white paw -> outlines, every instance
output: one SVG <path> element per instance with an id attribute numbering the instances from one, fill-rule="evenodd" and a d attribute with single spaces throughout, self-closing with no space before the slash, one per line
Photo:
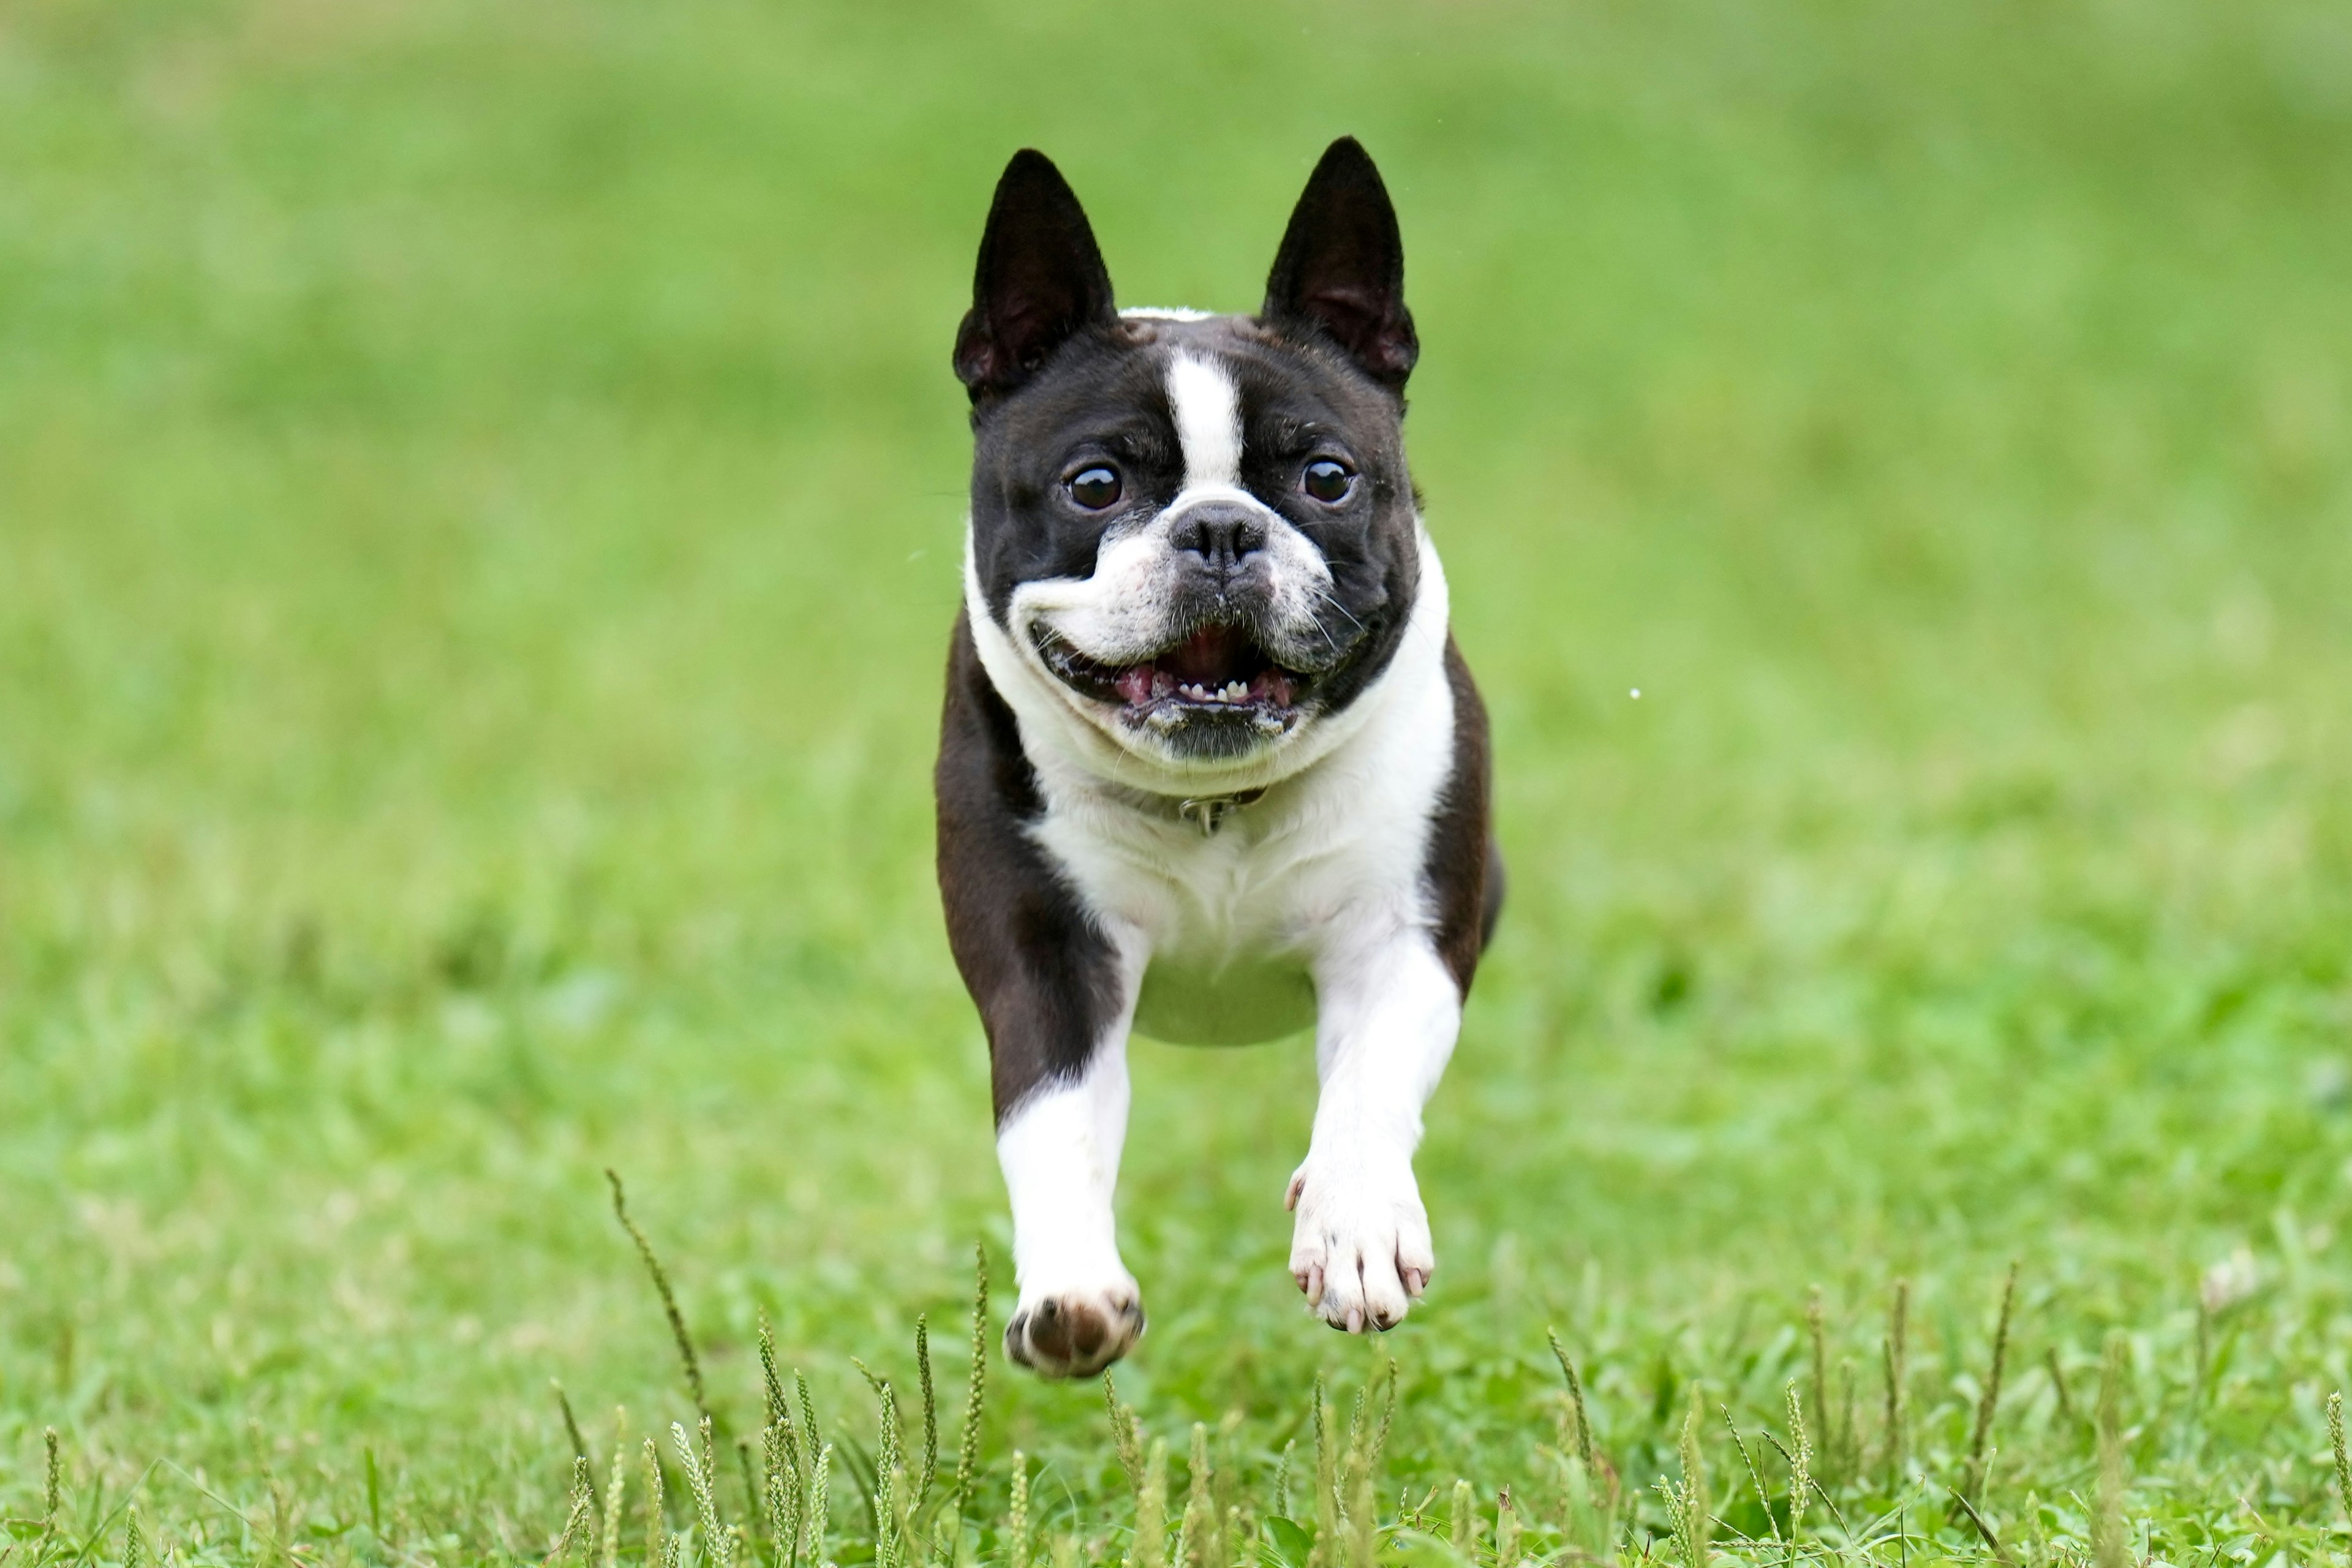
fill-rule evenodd
<path id="1" fill-rule="evenodd" d="M 1292 1178 L 1285 1205 L 1297 1212 L 1290 1269 L 1314 1310 L 1329 1325 L 1348 1331 L 1385 1331 L 1402 1320 L 1424 1289 L 1435 1266 L 1427 1217 L 1407 1160 L 1400 1158 L 1326 1161 L 1312 1152 Z"/>
<path id="2" fill-rule="evenodd" d="M 1091 1377 L 1125 1355 L 1145 1331 L 1146 1321 L 1136 1281 L 1125 1277 L 1103 1287 L 1024 1293 L 1003 1336 L 1007 1354 L 1016 1363 L 1049 1379 Z"/>

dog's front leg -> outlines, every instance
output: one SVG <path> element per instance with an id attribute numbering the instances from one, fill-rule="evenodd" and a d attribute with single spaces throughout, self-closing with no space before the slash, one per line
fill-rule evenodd
<path id="1" fill-rule="evenodd" d="M 1011 714 L 981 666 L 968 621 L 959 620 L 951 656 L 937 784 L 939 874 L 950 943 L 988 1033 L 999 1155 L 1013 1213 L 1018 1301 L 1005 1336 L 1008 1355 L 1046 1376 L 1090 1376 L 1126 1352 L 1144 1328 L 1139 1289 L 1118 1254 L 1112 1204 L 1129 1100 L 1125 1048 L 1149 948 L 1139 934 L 1088 908 L 1034 832 L 1045 806 Z"/>
<path id="2" fill-rule="evenodd" d="M 1312 1307 L 1328 1324 L 1353 1332 L 1393 1327 L 1424 1289 L 1434 1265 L 1429 1226 L 1411 1164 L 1422 1131 L 1422 1112 L 1451 1055 L 1460 1026 L 1462 994 L 1425 931 L 1406 927 L 1381 940 L 1353 943 L 1318 964 L 1319 1096 L 1308 1154 L 1291 1180 L 1286 1202 L 1297 1214 L 1290 1268 Z"/>
<path id="3" fill-rule="evenodd" d="M 1049 1377 L 1091 1376 L 1127 1352 L 1145 1328 L 1138 1284 L 1119 1258 L 1113 1201 L 1130 1100 L 1126 1048 L 1141 966 L 1121 963 L 1116 979 L 1121 992 L 1115 1020 L 1100 1033 L 1084 1064 L 1074 1073 L 1045 1075 L 1013 1099 L 1001 1121 L 996 1144 L 1013 1213 L 1018 1302 L 1006 1331 L 1006 1349 L 1012 1359 Z"/>

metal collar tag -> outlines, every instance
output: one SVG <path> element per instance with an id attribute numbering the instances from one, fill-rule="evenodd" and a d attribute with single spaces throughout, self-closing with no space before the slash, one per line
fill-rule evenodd
<path id="1" fill-rule="evenodd" d="M 1265 790 L 1261 788 L 1225 796 L 1182 799 L 1177 806 L 1180 819 L 1196 823 L 1204 837 L 1213 836 L 1232 810 L 1253 804 L 1263 796 Z"/>

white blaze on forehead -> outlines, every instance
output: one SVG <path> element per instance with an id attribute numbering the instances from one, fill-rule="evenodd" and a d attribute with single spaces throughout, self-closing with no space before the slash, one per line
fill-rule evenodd
<path id="1" fill-rule="evenodd" d="M 1171 360 L 1165 383 L 1184 459 L 1183 489 L 1188 491 L 1212 486 L 1238 487 L 1243 442 L 1238 388 L 1227 370 L 1213 362 L 1181 352 Z"/>

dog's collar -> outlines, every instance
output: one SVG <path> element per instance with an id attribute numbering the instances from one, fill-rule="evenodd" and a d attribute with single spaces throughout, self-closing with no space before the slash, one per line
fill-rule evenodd
<path id="1" fill-rule="evenodd" d="M 1231 811 L 1254 804 L 1266 793 L 1264 786 L 1220 796 L 1183 798 L 1177 803 L 1177 815 L 1180 819 L 1195 823 L 1204 837 L 1213 836 Z"/>

